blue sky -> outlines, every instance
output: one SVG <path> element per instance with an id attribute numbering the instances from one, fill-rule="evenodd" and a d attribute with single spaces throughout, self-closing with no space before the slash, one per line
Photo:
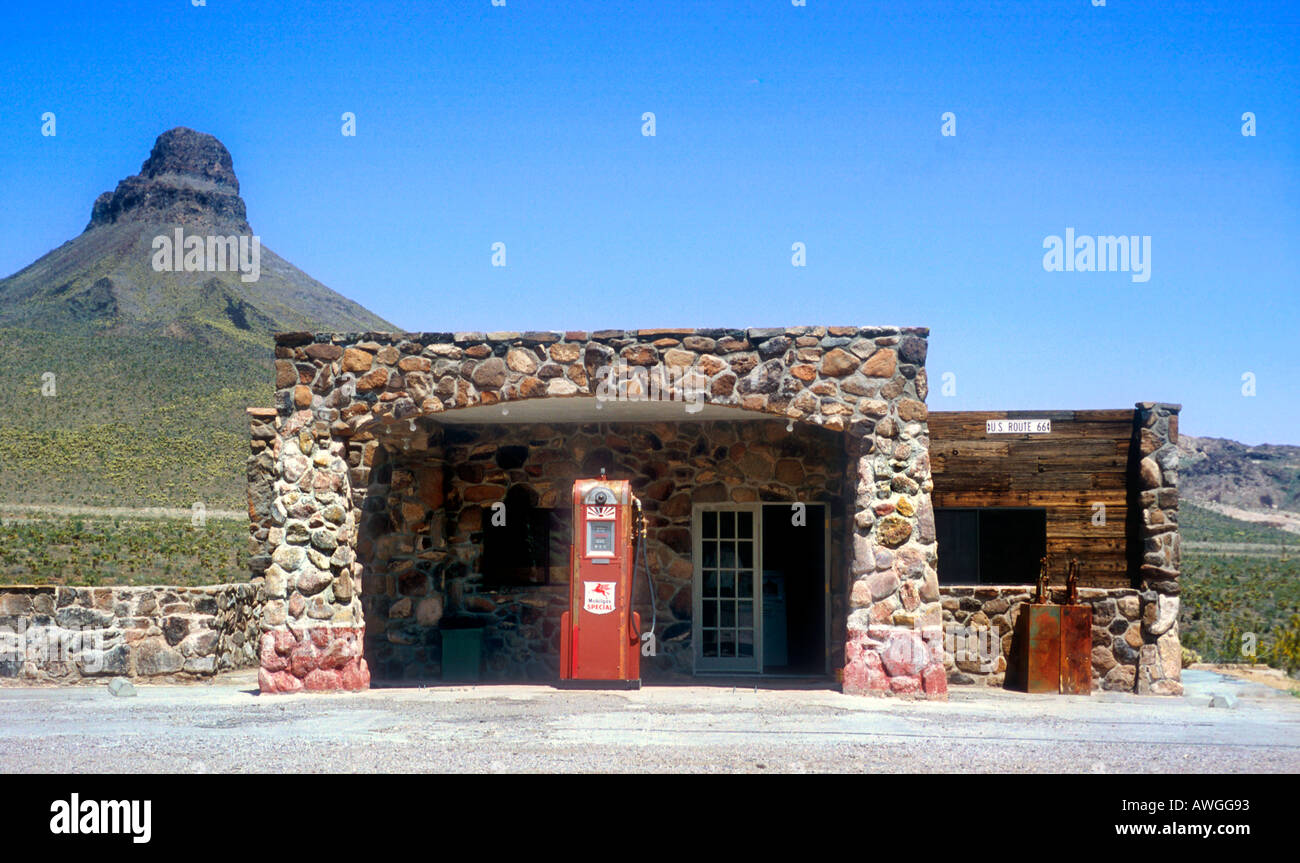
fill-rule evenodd
<path id="1" fill-rule="evenodd" d="M 320 280 L 410 331 L 813 324 L 895 324 L 931 326 L 931 409 L 1127 407 L 1139 399 L 1182 402 L 1185 433 L 1299 444 L 1300 304 L 1300 3 L 1221 2 L 867 2 L 542 2 L 538 0 L 281 4 L 241 2 L 46 3 L 29 10 L 5 3 L 0 23 L 0 274 L 10 274 L 84 229 L 94 197 L 140 167 L 158 133 L 182 124 L 217 135 L 232 152 L 252 226 L 266 244 Z M 1070 228 L 1079 234 L 1151 236 L 1151 279 L 1137 284 L 1127 272 L 1045 272 L 1043 241 Z M 491 244 L 506 242 L 507 267 L 491 267 Z M 807 245 L 807 267 L 791 266 L 792 243 Z M 39 134 L 44 111 L 56 113 L 57 136 Z M 356 113 L 357 136 L 341 135 L 343 111 Z M 941 136 L 942 113 L 956 114 L 956 136 Z M 656 136 L 640 134 L 645 111 L 656 114 Z M 1244 112 L 1256 114 L 1257 135 L 1241 135 Z M 941 394 L 943 373 L 955 374 L 956 395 Z M 1243 374 L 1255 375 L 1256 396 L 1242 395 Z"/>

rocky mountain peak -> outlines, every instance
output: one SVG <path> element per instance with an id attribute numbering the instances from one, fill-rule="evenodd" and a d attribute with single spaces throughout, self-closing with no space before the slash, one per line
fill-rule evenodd
<path id="1" fill-rule="evenodd" d="M 113 192 L 103 192 L 94 202 L 91 218 L 86 230 L 123 221 L 178 224 L 193 229 L 208 228 L 240 233 L 251 233 L 229 150 L 214 136 L 179 126 L 159 135 L 139 174 L 122 179 Z"/>
<path id="2" fill-rule="evenodd" d="M 88 327 L 116 334 L 131 351 L 130 339 L 145 334 L 228 348 L 231 337 L 240 342 L 240 352 L 255 346 L 258 364 L 269 358 L 273 331 L 386 331 L 395 327 L 354 302 L 334 292 L 277 255 L 250 228 L 230 152 L 216 137 L 186 128 L 175 128 L 160 134 L 138 174 L 127 177 L 96 199 L 87 229 L 14 274 L 0 280 L 0 328 L 19 325 L 41 332 L 81 331 Z M 203 239 L 197 268 L 192 266 L 185 240 Z M 185 234 L 180 245 L 175 242 L 177 230 Z M 178 262 L 177 249 L 186 252 Z"/>
<path id="3" fill-rule="evenodd" d="M 159 135 L 149 157 L 142 165 L 140 175 L 152 179 L 162 178 L 169 174 L 185 176 L 227 187 L 236 195 L 239 191 L 239 184 L 233 170 L 232 159 L 228 150 L 215 136 L 178 126 Z"/>

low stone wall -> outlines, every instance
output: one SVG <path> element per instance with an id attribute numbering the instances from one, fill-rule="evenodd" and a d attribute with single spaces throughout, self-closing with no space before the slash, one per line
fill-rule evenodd
<path id="1" fill-rule="evenodd" d="M 1176 633 L 1170 639 L 1161 619 L 1159 595 L 1152 591 L 1141 592 L 1130 588 L 1079 588 L 1080 603 L 1092 606 L 1092 669 L 1094 690 L 1137 692 L 1141 694 L 1181 694 L 1181 686 L 1173 683 L 1179 678 L 1181 655 Z M 941 593 L 944 627 L 944 663 L 949 684 L 1004 685 L 1014 629 L 1022 605 L 1031 600 L 1032 587 L 1024 586 L 990 586 L 968 587 L 942 586 Z M 1168 681 L 1164 687 L 1143 686 L 1139 678 L 1139 666 L 1167 665 L 1163 675 Z M 1063 602 L 1065 590 L 1053 589 L 1053 602 Z M 1152 630 L 1159 630 L 1161 651 L 1156 645 Z"/>
<path id="2" fill-rule="evenodd" d="M 135 678 L 204 677 L 229 669 L 257 667 L 262 599 L 260 582 L 197 587 L 95 587 L 17 586 L 0 588 L 0 677 L 47 682 L 72 683 L 111 675 Z"/>

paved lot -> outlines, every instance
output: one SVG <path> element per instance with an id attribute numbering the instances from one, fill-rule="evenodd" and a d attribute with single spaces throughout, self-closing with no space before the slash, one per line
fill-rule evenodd
<path id="1" fill-rule="evenodd" d="M 826 689 L 768 689 L 729 685 L 652 687 L 635 692 L 573 692 L 539 685 L 378 689 L 359 694 L 258 696 L 252 674 L 227 675 L 210 684 L 138 687 L 136 698 L 113 698 L 103 686 L 64 688 L 0 688 L 0 769 L 13 772 L 482 771 L 845 771 L 1300 772 L 1300 697 L 1205 672 L 1191 672 L 1187 699 L 1145 698 L 1109 693 L 1085 697 L 1036 696 L 966 687 L 955 689 L 948 704 L 848 697 Z M 1239 696 L 1236 709 L 1209 708 L 1209 691 L 1233 691 Z"/>

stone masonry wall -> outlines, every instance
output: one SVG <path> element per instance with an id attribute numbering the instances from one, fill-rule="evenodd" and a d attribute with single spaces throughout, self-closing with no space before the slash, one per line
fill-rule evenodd
<path id="1" fill-rule="evenodd" d="M 358 590 L 361 571 L 353 550 L 355 535 L 354 509 L 343 442 L 333 439 L 328 422 L 314 419 L 311 411 L 299 411 L 286 416 L 269 417 L 254 415 L 249 497 L 254 572 L 261 570 L 265 600 L 261 623 L 259 686 L 264 693 L 310 690 L 363 689 L 369 686 L 369 671 L 362 652 L 362 618 Z M 273 439 L 256 437 L 273 428 Z"/>
<path id="2" fill-rule="evenodd" d="M 570 490 L 575 479 L 600 474 L 629 479 L 646 512 L 648 533 L 647 558 L 656 586 L 657 656 L 641 659 L 645 678 L 692 672 L 692 508 L 695 503 L 800 501 L 826 504 L 832 523 L 831 569 L 839 640 L 843 640 L 843 570 L 839 546 L 844 465 L 840 435 L 801 424 L 789 431 L 781 421 L 491 425 L 434 427 L 412 447 L 382 447 L 375 458 L 357 550 L 365 566 L 362 594 L 366 623 L 366 653 L 379 679 L 426 679 L 440 676 L 441 621 L 452 617 L 484 626 L 484 671 L 487 679 L 557 679 L 559 666 L 559 620 L 568 605 L 568 534 L 558 537 L 562 550 L 553 546 L 550 586 L 486 587 L 482 573 L 483 529 L 495 503 L 522 492 L 531 505 L 564 513 L 563 525 L 571 526 Z M 647 628 L 652 620 L 647 588 L 638 573 L 633 602 Z"/>
<path id="3" fill-rule="evenodd" d="M 1028 586 L 989 586 L 963 587 L 941 586 L 944 627 L 944 664 L 950 685 L 981 684 L 1001 687 L 1004 683 L 1015 625 L 1024 604 L 1031 600 L 1033 588 Z M 1134 692 L 1141 648 L 1145 641 L 1139 590 L 1126 588 L 1079 588 L 1080 603 L 1092 606 L 1092 673 L 1094 690 Z M 1052 588 L 1053 602 L 1064 602 L 1065 589 Z"/>
<path id="4" fill-rule="evenodd" d="M 0 588 L 0 677 L 66 683 L 117 675 L 135 678 L 204 677 L 223 671 L 256 666 L 261 613 L 261 590 L 251 583 L 197 587 L 87 587 L 21 586 Z"/>
<path id="5" fill-rule="evenodd" d="M 1136 690 L 1139 694 L 1181 695 L 1181 647 L 1177 623 L 1179 612 L 1180 535 L 1178 529 L 1178 419 L 1181 405 L 1144 402 L 1136 404 L 1135 448 L 1138 459 L 1137 505 L 1130 508 L 1141 515 L 1139 535 L 1142 544 L 1138 578 L 1141 592 L 1143 642 L 1139 650 Z"/>
<path id="6" fill-rule="evenodd" d="M 277 336 L 274 417 L 256 417 L 251 474 L 268 489 L 250 493 L 250 529 L 268 584 L 261 680 L 263 692 L 310 688 L 358 688 L 368 685 L 369 671 L 360 653 L 362 614 L 357 597 L 362 566 L 355 558 L 356 510 L 364 507 L 379 438 L 400 445 L 428 433 L 414 421 L 451 410 L 537 398 L 644 398 L 646 387 L 670 400 L 698 390 L 707 404 L 731 406 L 845 433 L 854 462 L 850 537 L 852 586 L 848 601 L 845 691 L 947 696 L 941 661 L 921 643 L 925 632 L 938 632 L 940 611 L 933 573 L 935 558 L 926 418 L 926 328 L 796 327 L 776 329 L 667 329 L 634 331 L 366 334 L 285 333 Z M 603 370 L 619 364 L 644 373 L 609 387 Z"/>

